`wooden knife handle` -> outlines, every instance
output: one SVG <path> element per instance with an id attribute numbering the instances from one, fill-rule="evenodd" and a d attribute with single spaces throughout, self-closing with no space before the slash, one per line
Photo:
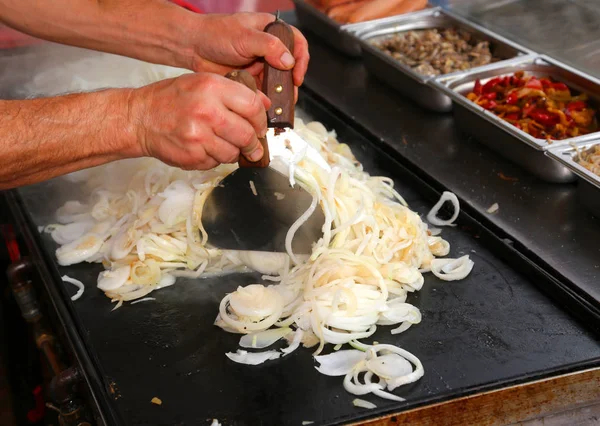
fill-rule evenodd
<path id="1" fill-rule="evenodd" d="M 269 166 L 270 162 L 270 157 L 268 145 L 266 137 L 258 138 L 263 148 L 263 155 L 262 159 L 256 162 L 252 162 L 242 155 L 239 156 L 238 164 L 240 168 L 264 168 Z M 249 72 L 242 70 L 235 70 L 227 74 L 226 78 L 233 80 L 244 85 L 253 91 L 257 93 L 257 86 L 254 78 Z"/>
<path id="2" fill-rule="evenodd" d="M 292 70 L 284 71 L 274 68 L 265 62 L 264 67 L 263 87 L 262 90 L 272 102 L 272 106 L 267 113 L 269 127 L 287 128 L 285 127 L 293 128 L 294 122 L 294 88 Z M 266 26 L 264 31 L 280 39 L 293 55 L 294 49 L 294 36 L 293 31 L 290 26 L 280 19 L 276 19 L 275 21 Z"/>

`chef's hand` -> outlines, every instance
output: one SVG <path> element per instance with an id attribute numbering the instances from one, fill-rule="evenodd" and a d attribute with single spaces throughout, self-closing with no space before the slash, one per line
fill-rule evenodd
<path id="1" fill-rule="evenodd" d="M 241 153 L 251 161 L 259 161 L 264 153 L 256 135 L 265 136 L 267 131 L 266 109 L 270 107 L 270 101 L 260 92 L 256 93 L 240 84 L 213 73 L 197 73 L 163 81 L 131 91 L 129 98 L 130 120 L 134 123 L 142 155 L 155 157 L 170 165 L 189 170 L 194 169 L 210 169 L 222 163 L 236 163 Z"/>
<path id="2" fill-rule="evenodd" d="M 293 69 L 294 84 L 297 88 L 302 84 L 306 73 L 309 61 L 308 43 L 298 29 L 292 27 L 294 34 L 294 52 L 290 52 L 278 38 L 270 34 L 264 32 L 265 27 L 276 19 L 273 15 L 262 13 L 239 13 L 230 15 L 197 15 L 193 16 L 198 20 L 198 29 L 190 39 L 193 51 L 191 63 L 188 67 L 196 71 L 204 71 L 213 72 L 223 75 L 235 68 L 244 68 L 257 79 L 258 87 L 261 87 L 263 71 L 262 57 L 273 67 L 284 70 Z"/>

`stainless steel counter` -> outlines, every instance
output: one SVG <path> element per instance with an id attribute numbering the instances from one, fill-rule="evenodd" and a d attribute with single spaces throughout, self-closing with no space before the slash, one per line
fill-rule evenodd
<path id="1" fill-rule="evenodd" d="M 436 3 L 447 3 L 446 7 L 506 37 L 540 53 L 545 54 L 600 78 L 600 1 L 595 0 L 451 0 L 447 2 L 441 1 Z"/>

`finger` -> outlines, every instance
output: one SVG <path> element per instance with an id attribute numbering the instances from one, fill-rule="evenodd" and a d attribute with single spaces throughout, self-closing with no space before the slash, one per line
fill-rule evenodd
<path id="1" fill-rule="evenodd" d="M 228 141 L 217 135 L 204 143 L 207 155 L 220 164 L 226 163 L 234 163 L 238 161 L 240 153 L 240 149 L 233 145 Z"/>
<path id="2" fill-rule="evenodd" d="M 244 118 L 251 124 L 254 129 L 256 134 L 262 137 L 266 134 L 267 128 L 267 122 L 266 111 L 264 103 L 264 95 L 259 92 L 254 92 L 242 84 L 234 82 L 230 80 L 226 80 L 228 84 L 224 84 L 223 89 L 220 93 L 220 97 L 223 104 L 227 109 Z"/>
<path id="3" fill-rule="evenodd" d="M 187 170 L 208 170 L 212 169 L 216 167 L 220 164 L 218 161 L 211 157 L 207 157 L 206 159 L 192 166 L 187 166 L 182 169 Z"/>
<path id="4" fill-rule="evenodd" d="M 261 61 L 257 60 L 250 65 L 244 69 L 252 75 L 255 76 L 259 76 L 264 68 L 264 63 Z"/>
<path id="5" fill-rule="evenodd" d="M 260 160 L 263 154 L 262 146 L 259 142 L 255 130 L 249 122 L 243 118 L 230 111 L 225 111 L 223 124 L 214 129 L 216 136 L 236 148 L 237 155 L 235 161 L 239 156 L 240 152 L 249 160 L 254 162 Z"/>
<path id="6" fill-rule="evenodd" d="M 295 66 L 293 71 L 294 79 L 294 84 L 297 86 L 301 86 L 304 80 L 305 75 L 307 71 L 310 58 L 308 47 L 308 42 L 301 32 L 296 27 L 292 27 L 294 34 L 294 50 L 293 54 L 295 58 Z"/>
<path id="7" fill-rule="evenodd" d="M 294 103 L 297 103 L 298 99 L 298 87 L 296 86 L 294 86 Z"/>
<path id="8" fill-rule="evenodd" d="M 254 31 L 251 36 L 246 39 L 244 43 L 244 56 L 249 58 L 262 57 L 272 66 L 278 69 L 284 70 L 288 70 L 293 68 L 295 64 L 295 60 L 293 54 L 288 50 L 280 39 L 268 33 L 261 31 Z"/>
<path id="9" fill-rule="evenodd" d="M 270 99 L 261 91 L 258 92 L 258 93 L 261 97 L 265 110 L 267 110 L 271 107 L 272 103 Z"/>

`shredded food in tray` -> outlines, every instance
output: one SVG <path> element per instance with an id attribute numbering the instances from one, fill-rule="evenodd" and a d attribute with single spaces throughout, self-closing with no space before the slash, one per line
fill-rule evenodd
<path id="1" fill-rule="evenodd" d="M 408 31 L 391 35 L 371 42 L 373 46 L 381 50 L 393 58 L 410 67 L 415 71 L 425 76 L 437 76 L 489 64 L 495 60 L 490 49 L 489 42 L 477 40 L 468 31 L 453 28 L 445 29 L 432 29 Z"/>
<path id="2" fill-rule="evenodd" d="M 600 176 L 600 144 L 596 144 L 585 150 L 582 150 L 576 147 L 577 153 L 575 156 L 575 161 L 582 166 L 599 176 Z"/>
<path id="3" fill-rule="evenodd" d="M 419 309 L 407 302 L 407 295 L 423 288 L 424 274 L 430 271 L 439 279 L 450 281 L 464 279 L 474 267 L 469 257 L 436 259 L 449 255 L 450 247 L 437 230 L 431 232 L 418 214 L 411 210 L 395 189 L 391 179 L 366 173 L 347 145 L 338 142 L 334 131 L 329 131 L 319 122 L 304 123 L 298 117 L 295 130 L 327 160 L 333 170 L 327 172 L 306 158 L 297 158 L 287 165 L 295 181 L 314 195 L 310 209 L 321 208 L 325 214 L 324 235 L 315 245 L 310 256 L 302 257 L 291 252 L 271 254 L 220 250 L 212 247 L 200 220 L 203 205 L 209 193 L 237 165 L 222 165 L 210 171 L 182 171 L 152 159 L 126 160 L 71 174 L 68 179 L 86 184 L 90 195 L 87 200 L 70 200 L 57 211 L 57 224 L 47 226 L 46 230 L 60 246 L 55 253 L 61 265 L 89 262 L 102 263 L 106 270 L 99 275 L 97 285 L 119 307 L 125 302 L 142 299 L 152 292 L 175 283 L 178 277 L 199 278 L 253 270 L 263 274 L 261 282 L 239 288 L 223 298 L 215 324 L 228 332 L 241 334 L 240 346 L 253 351 L 237 350 L 226 354 L 230 361 L 253 365 L 278 362 L 301 346 L 313 348 L 318 371 L 329 376 L 343 376 L 344 389 L 355 395 L 371 394 L 398 401 L 403 399 L 392 393 L 398 387 L 418 380 L 424 373 L 423 365 L 415 355 L 394 345 L 375 343 L 371 345 L 359 341 L 373 335 L 379 326 L 392 326 L 391 333 L 397 334 L 422 321 Z M 347 343 L 351 347 L 323 355 L 326 347 L 339 349 Z M 445 197 L 458 209 L 457 201 L 445 192 Z M 272 347 L 282 339 L 288 343 L 282 348 Z M 292 226 L 288 235 L 290 242 L 298 226 Z M 98 63 L 93 70 L 112 64 Z"/>
<path id="4" fill-rule="evenodd" d="M 597 131 L 598 126 L 596 112 L 588 103 L 588 95 L 584 93 L 577 95 L 573 94 L 566 84 L 555 81 L 549 77 L 538 78 L 520 71 L 508 76 L 494 77 L 486 82 L 476 81 L 472 91 L 468 93 L 467 98 L 512 124 L 535 138 L 550 140 L 559 140 L 576 137 Z"/>

